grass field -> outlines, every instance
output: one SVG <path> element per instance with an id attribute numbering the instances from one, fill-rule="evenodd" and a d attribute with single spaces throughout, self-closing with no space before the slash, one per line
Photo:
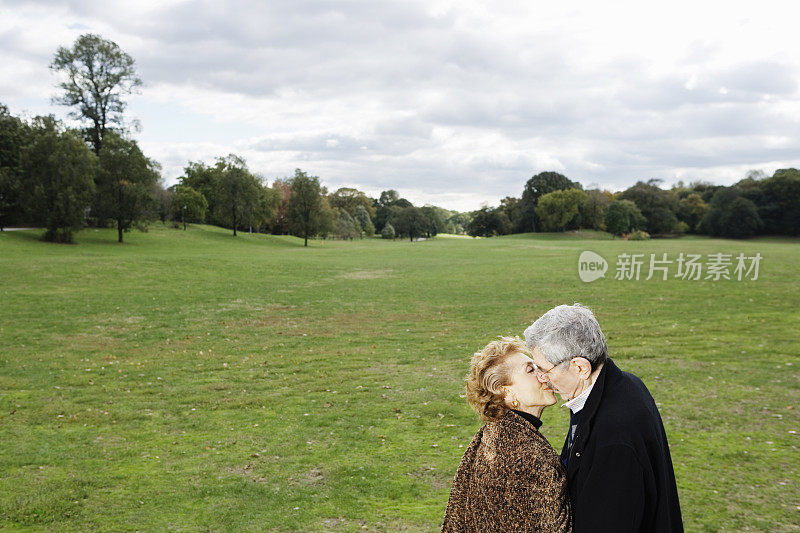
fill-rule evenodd
<path id="1" fill-rule="evenodd" d="M 553 305 L 578 301 L 594 308 L 618 365 L 641 376 L 658 402 L 669 437 L 687 531 L 800 531 L 800 340 L 800 241 L 780 239 L 737 241 L 690 238 L 633 242 L 610 240 L 603 234 L 523 235 L 478 240 L 441 238 L 415 243 L 404 241 L 310 242 L 308 249 L 296 238 L 241 234 L 199 225 L 184 232 L 155 226 L 147 233 L 130 233 L 119 246 L 112 230 L 80 232 L 75 246 L 40 243 L 37 231 L 0 233 L 0 527 L 14 530 L 433 531 L 438 529 L 455 469 L 468 442 L 481 423 L 459 396 L 470 355 L 499 334 L 517 334 Z M 595 250 L 611 262 L 619 253 L 760 253 L 764 257 L 757 281 L 614 280 L 613 263 L 605 279 L 582 284 L 576 272 L 582 250 Z M 555 406 L 545 411 L 543 433 L 559 450 L 566 430 L 567 409 Z"/>

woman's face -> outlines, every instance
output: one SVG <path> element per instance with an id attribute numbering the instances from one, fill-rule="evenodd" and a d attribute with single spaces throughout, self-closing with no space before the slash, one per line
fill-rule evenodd
<path id="1" fill-rule="evenodd" d="M 556 403 L 556 397 L 554 391 L 539 381 L 535 372 L 535 364 L 529 356 L 518 352 L 507 357 L 506 362 L 511 382 L 507 387 L 520 402 L 520 407 L 514 407 L 521 410 L 526 407 L 539 406 L 549 406 Z M 509 395 L 507 403 L 513 402 L 513 396 Z"/>

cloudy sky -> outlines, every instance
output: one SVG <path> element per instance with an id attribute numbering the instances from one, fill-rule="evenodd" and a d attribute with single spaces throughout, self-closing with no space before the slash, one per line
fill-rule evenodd
<path id="1" fill-rule="evenodd" d="M 787 2 L 632 2 L 446 1 L 172 1 L 0 0 L 0 100 L 16 114 L 67 113 L 49 102 L 57 80 L 47 67 L 58 46 L 70 46 L 81 33 L 93 32 L 114 41 L 134 57 L 145 86 L 129 99 L 128 120 L 138 119 L 142 129 L 135 135 L 147 155 L 161 162 L 166 183 L 174 183 L 188 160 L 211 162 L 217 155 L 243 154 L 251 169 L 269 180 L 292 175 L 296 167 L 318 176 L 331 189 L 352 185 L 374 196 L 391 187 L 412 201 L 467 211 L 509 195 L 519 196 L 526 180 L 535 173 L 553 169 L 586 186 L 620 190 L 640 179 L 659 178 L 669 183 L 702 179 L 729 185 L 750 171 L 800 166 L 800 53 L 796 25 L 800 11 Z"/>

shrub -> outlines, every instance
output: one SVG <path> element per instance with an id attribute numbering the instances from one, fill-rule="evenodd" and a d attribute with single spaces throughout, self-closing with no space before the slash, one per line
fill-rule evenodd
<path id="1" fill-rule="evenodd" d="M 395 230 L 391 223 L 387 222 L 381 232 L 381 234 L 382 238 L 387 239 L 394 239 L 395 237 Z"/>
<path id="2" fill-rule="evenodd" d="M 626 236 L 626 240 L 646 240 L 650 239 L 650 234 L 645 231 L 641 230 L 635 230 Z"/>

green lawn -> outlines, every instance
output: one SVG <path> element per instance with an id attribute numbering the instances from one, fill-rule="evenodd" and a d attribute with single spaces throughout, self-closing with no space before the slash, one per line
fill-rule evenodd
<path id="1" fill-rule="evenodd" d="M 184 232 L 154 225 L 148 233 L 131 232 L 119 246 L 112 230 L 80 232 L 75 246 L 40 243 L 37 231 L 0 233 L 0 529 L 69 530 L 437 531 L 456 467 L 479 422 L 459 395 L 470 355 L 499 334 L 518 334 L 551 306 L 579 301 L 594 308 L 617 364 L 643 378 L 659 405 L 669 437 L 687 531 L 800 531 L 800 340 L 800 241 L 783 239 L 737 241 L 691 238 L 629 242 L 608 239 L 605 234 L 524 235 L 485 239 L 443 238 L 414 243 L 403 241 L 310 242 L 308 249 L 296 238 L 240 234 L 201 225 Z M 760 253 L 763 257 L 758 281 L 614 280 L 614 258 L 621 253 Z M 597 251 L 611 262 L 606 278 L 585 285 L 577 277 L 577 261 L 581 250 Z M 543 432 L 559 450 L 568 421 L 565 407 L 545 410 Z"/>

